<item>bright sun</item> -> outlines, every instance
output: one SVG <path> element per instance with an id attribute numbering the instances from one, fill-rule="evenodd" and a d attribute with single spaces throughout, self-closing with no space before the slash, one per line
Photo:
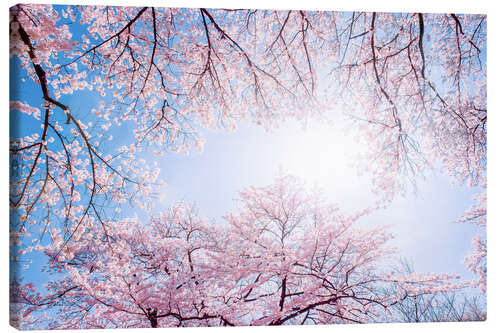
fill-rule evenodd
<path id="1" fill-rule="evenodd" d="M 285 172 L 298 176 L 312 185 L 317 185 L 325 190 L 326 194 L 340 199 L 353 196 L 359 197 L 361 192 L 368 196 L 370 191 L 366 191 L 367 179 L 360 176 L 356 167 L 356 156 L 364 151 L 361 144 L 357 143 L 352 133 L 348 133 L 330 123 L 310 122 L 305 129 L 298 125 L 287 126 L 280 138 L 280 146 L 284 148 L 280 157 L 280 164 Z"/>

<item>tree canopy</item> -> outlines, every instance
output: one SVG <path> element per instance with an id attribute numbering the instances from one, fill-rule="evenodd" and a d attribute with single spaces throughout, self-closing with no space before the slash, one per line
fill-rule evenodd
<path id="1" fill-rule="evenodd" d="M 204 149 L 200 129 L 233 130 L 245 119 L 271 130 L 289 118 L 305 122 L 310 118 L 333 114 L 346 117 L 368 148 L 357 167 L 371 175 L 373 191 L 383 205 L 409 190 L 436 165 L 457 182 L 485 189 L 460 221 L 486 227 L 486 154 L 487 116 L 486 93 L 486 15 L 270 10 L 85 6 L 16 5 L 10 9 L 9 28 L 12 77 L 19 91 L 10 102 L 11 115 L 21 115 L 30 126 L 10 136 L 10 192 L 12 261 L 18 261 L 26 239 L 50 237 L 50 246 L 38 245 L 51 259 L 50 269 L 65 278 L 50 284 L 51 296 L 35 295 L 14 281 L 15 302 L 45 307 L 56 305 L 67 311 L 60 327 L 103 327 L 207 324 L 216 325 L 357 322 L 370 321 L 406 293 L 389 298 L 378 293 L 378 286 L 391 280 L 372 266 L 387 255 L 385 245 L 388 236 L 384 230 L 357 231 L 352 225 L 356 219 L 341 216 L 333 207 L 318 205 L 297 187 L 296 180 L 286 177 L 268 187 L 243 190 L 238 211 L 227 216 L 224 228 L 209 225 L 186 204 L 179 204 L 147 225 L 134 219 L 109 218 L 126 203 L 149 212 L 163 184 L 157 164 L 140 157 L 145 149 L 157 154 Z M 473 241 L 473 252 L 466 258 L 467 267 L 478 275 L 477 285 L 486 290 L 486 240 L 478 235 Z M 397 280 L 404 286 L 421 285 L 427 292 L 443 281 L 436 279 Z M 95 107 L 82 108 L 78 98 L 94 99 Z M 168 294 L 171 304 L 151 296 L 157 293 Z M 112 138 L 120 131 L 127 134 L 127 140 Z M 29 101 L 21 100 L 24 91 L 30 93 Z"/>

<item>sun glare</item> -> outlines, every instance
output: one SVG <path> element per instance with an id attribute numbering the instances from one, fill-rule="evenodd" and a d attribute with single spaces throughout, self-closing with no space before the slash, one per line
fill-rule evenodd
<path id="1" fill-rule="evenodd" d="M 307 127 L 293 126 L 283 131 L 280 144 L 284 147 L 280 160 L 280 164 L 285 172 L 295 175 L 305 180 L 311 185 L 317 185 L 322 188 L 329 197 L 341 199 L 353 196 L 359 197 L 361 191 L 366 188 L 367 178 L 359 175 L 356 165 L 356 157 L 363 152 L 363 147 L 353 139 L 352 134 L 339 130 L 328 123 L 321 123 L 316 121 L 308 123 Z"/>

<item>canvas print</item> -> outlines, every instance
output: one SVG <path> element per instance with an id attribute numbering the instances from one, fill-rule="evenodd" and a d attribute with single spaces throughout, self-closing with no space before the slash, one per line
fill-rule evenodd
<path id="1" fill-rule="evenodd" d="M 21 329 L 67 329 L 350 324 L 373 323 L 468 321 L 486 321 L 486 227 L 487 111 L 486 82 L 487 20 L 485 14 L 435 13 L 406 13 L 244 9 L 178 8 L 20 4 L 10 7 L 10 324 Z"/>

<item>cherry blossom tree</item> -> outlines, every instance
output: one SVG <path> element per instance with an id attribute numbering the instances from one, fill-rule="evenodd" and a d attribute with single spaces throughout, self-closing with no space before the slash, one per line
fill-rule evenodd
<path id="1" fill-rule="evenodd" d="M 386 227 L 362 228 L 355 223 L 367 210 L 353 216 L 343 216 L 336 207 L 326 202 L 317 192 L 309 190 L 297 179 L 291 176 L 279 176 L 274 184 L 264 187 L 253 187 L 241 191 L 238 211 L 226 216 L 227 223 L 210 223 L 199 217 L 193 206 L 182 203 L 172 206 L 169 211 L 154 218 L 146 226 L 135 218 L 112 223 L 104 236 L 94 224 L 74 237 L 79 241 L 59 255 L 54 244 L 43 249 L 50 258 L 50 271 L 57 277 L 48 284 L 48 295 L 42 295 L 30 285 L 12 284 L 12 301 L 24 309 L 22 317 L 46 308 L 55 308 L 59 315 L 49 323 L 48 328 L 88 328 L 190 326 L 360 323 L 384 321 L 395 305 L 410 297 L 418 297 L 464 287 L 465 283 L 451 283 L 457 277 L 446 274 L 398 274 L 384 269 L 384 265 L 396 251 L 387 244 L 391 238 Z M 64 242 L 60 232 L 52 232 L 52 244 Z M 389 285 L 395 288 L 391 295 L 383 292 Z"/>
<path id="2" fill-rule="evenodd" d="M 193 207 L 182 203 L 172 207 L 169 211 L 155 218 L 146 226 L 136 218 L 125 219 L 110 225 L 105 234 L 99 233 L 99 227 L 90 225 L 75 237 L 78 241 L 61 253 L 57 253 L 57 245 L 63 242 L 62 232 L 52 232 L 52 244 L 43 249 L 50 259 L 49 264 L 51 273 L 62 278 L 49 282 L 47 295 L 41 295 L 27 286 L 13 290 L 14 302 L 25 305 L 25 311 L 20 313 L 23 317 L 41 308 L 57 308 L 58 318 L 48 323 L 48 328 L 114 328 L 172 326 L 207 325 L 223 320 L 214 309 L 216 279 L 221 278 L 211 273 L 216 269 L 209 255 L 217 250 L 217 230 L 197 215 Z"/>
<path id="3" fill-rule="evenodd" d="M 487 264 L 486 266 L 487 251 L 486 240 L 483 235 L 479 234 L 472 239 L 472 250 L 465 259 L 465 263 L 468 269 L 469 270 L 477 275 L 475 285 L 479 287 L 482 293 L 486 293 L 486 285 Z M 477 225 L 484 231 L 486 230 L 487 203 L 486 191 L 479 194 L 475 197 L 475 204 L 471 206 L 468 210 L 457 222 L 460 223 L 467 223 Z"/>
<path id="4" fill-rule="evenodd" d="M 199 127 L 234 129 L 236 121 L 247 115 L 257 123 L 268 126 L 288 116 L 304 118 L 311 112 L 305 105 L 314 103 L 315 75 L 312 60 L 321 50 L 308 47 L 309 39 L 320 40 L 304 11 L 287 15 L 287 31 L 280 38 L 269 33 L 269 26 L 276 28 L 282 17 L 281 12 L 192 9 L 84 6 L 16 5 L 10 10 L 10 55 L 20 66 L 19 81 L 27 79 L 37 87 L 39 99 L 34 105 L 18 100 L 11 101 L 10 108 L 40 122 L 41 130 L 11 139 L 11 168 L 10 205 L 13 212 L 12 243 L 21 244 L 26 234 L 44 236 L 47 230 L 56 227 L 64 231 L 65 240 L 60 251 L 86 223 L 102 224 L 103 217 L 127 202 L 149 209 L 158 190 L 158 168 L 138 156 L 144 147 L 154 145 L 158 154 L 165 150 L 187 152 L 192 144 L 201 151 L 204 140 L 196 135 Z M 92 98 L 98 99 L 94 108 L 82 110 L 71 97 L 93 91 Z M 111 130 L 120 126 L 131 133 L 130 139 L 113 148 Z M 297 34 L 301 35 L 286 44 L 286 53 L 279 41 Z M 70 30 L 71 23 L 79 23 L 85 32 Z"/>
<path id="5" fill-rule="evenodd" d="M 232 128 L 245 116 L 269 128 L 288 117 L 303 119 L 316 112 L 342 109 L 359 124 L 362 135 L 371 146 L 365 164 L 373 173 L 374 188 L 388 200 L 405 188 L 406 180 L 411 182 L 437 160 L 459 181 L 476 185 L 484 182 L 486 157 L 486 18 L 482 15 L 363 13 L 299 11 L 228 10 L 79 6 L 16 5 L 10 11 L 11 57 L 18 59 L 27 75 L 41 90 L 38 106 L 12 100 L 10 108 L 30 115 L 41 122 L 42 131 L 12 141 L 11 148 L 15 176 L 11 186 L 11 205 L 20 215 L 21 225 L 16 229 L 24 230 L 33 211 L 44 208 L 47 222 L 59 216 L 72 229 L 85 218 L 96 218 L 94 208 L 101 197 L 111 197 L 118 202 L 145 197 L 153 190 L 145 179 L 155 180 L 156 172 L 152 170 L 142 177 L 144 166 L 134 159 L 142 144 L 187 151 L 192 144 L 201 150 L 203 139 L 197 137 L 197 127 Z M 102 148 L 105 132 L 124 123 L 130 124 L 135 141 L 114 151 Z M 97 91 L 103 97 L 94 109 L 79 112 L 68 97 L 85 90 Z M 71 22 L 80 22 L 86 31 L 74 34 L 69 27 Z M 84 122 L 82 115 L 94 113 L 93 121 Z M 61 206 L 57 214 L 46 208 L 57 204 Z M 318 80 L 318 73 L 330 72 L 326 80 Z M 82 202 L 83 191 L 88 202 Z"/>
<path id="6" fill-rule="evenodd" d="M 295 176 L 279 176 L 273 185 L 259 188 L 252 187 L 240 192 L 239 212 L 230 214 L 225 218 L 229 221 L 228 242 L 233 245 L 231 251 L 226 251 L 225 262 L 230 263 L 227 271 L 233 274 L 235 299 L 244 305 L 242 315 L 251 314 L 251 324 L 258 325 L 356 323 L 383 321 L 394 305 L 411 296 L 435 293 L 453 287 L 448 280 L 454 277 L 448 275 L 394 274 L 383 267 L 397 250 L 389 246 L 392 236 L 385 226 L 368 228 L 357 226 L 356 221 L 371 211 L 367 208 L 352 216 L 344 216 L 336 206 L 326 202 L 317 189 L 309 190 Z M 388 285 L 396 286 L 397 290 L 389 296 L 381 291 Z M 256 308 L 259 314 L 256 318 L 253 312 Z"/>
<path id="7" fill-rule="evenodd" d="M 433 322 L 482 321 L 486 320 L 486 304 L 482 297 L 468 295 L 467 293 L 459 290 L 454 290 L 436 293 L 415 295 L 410 296 L 399 302 L 392 307 L 393 310 L 391 314 L 394 322 Z M 415 272 L 412 264 L 407 259 L 402 259 L 400 263 L 393 268 L 400 274 L 411 274 Z M 397 290 L 398 286 L 390 286 L 386 293 L 393 294 Z"/>
<path id="8" fill-rule="evenodd" d="M 446 172 L 458 181 L 477 186 L 484 184 L 486 173 L 486 67 L 485 59 L 486 37 L 486 17 L 482 15 L 359 13 L 354 13 L 345 25 L 347 36 L 338 65 L 345 107 L 358 122 L 364 123 L 362 132 L 372 149 L 368 150 L 368 159 L 374 162 L 371 166 L 375 188 L 385 193 L 388 199 L 405 188 L 405 178 L 411 182 L 437 160 Z"/>
<path id="9" fill-rule="evenodd" d="M 157 154 L 203 148 L 202 128 L 235 130 L 239 121 L 246 118 L 270 130 L 290 118 L 304 121 L 313 116 L 348 116 L 368 148 L 358 167 L 371 173 L 375 193 L 385 205 L 437 165 L 456 182 L 486 188 L 487 107 L 486 102 L 486 15 L 342 12 L 83 6 L 17 5 L 10 9 L 10 57 L 19 87 L 32 93 L 29 102 L 16 97 L 10 102 L 11 114 L 20 115 L 36 126 L 10 140 L 11 183 L 10 190 L 12 259 L 19 261 L 31 241 L 28 251 L 44 248 L 40 240 L 51 238 L 45 251 L 50 255 L 52 268 L 68 277 L 52 286 L 52 299 L 27 293 L 22 302 L 71 307 L 82 299 L 97 300 L 85 290 L 102 281 L 122 281 L 103 293 L 112 306 L 97 302 L 88 313 L 82 308 L 63 321 L 66 328 L 80 323 L 79 319 L 114 311 L 117 317 L 104 322 L 88 320 L 89 325 L 112 327 L 118 322 L 133 326 L 186 324 L 204 321 L 206 325 L 251 323 L 274 324 L 305 322 L 366 321 L 391 302 L 376 296 L 381 277 L 365 278 L 369 266 L 388 254 L 382 250 L 387 234 L 381 229 L 366 231 L 366 241 L 349 232 L 352 242 L 346 243 L 346 256 L 364 262 L 362 250 L 372 246 L 382 252 L 354 269 L 350 279 L 361 282 L 365 300 L 344 296 L 335 300 L 334 291 L 346 287 L 332 280 L 330 287 L 316 285 L 329 268 L 347 276 L 347 266 L 333 266 L 340 249 L 329 246 L 343 224 L 350 229 L 356 218 L 339 216 L 332 207 L 319 206 L 316 220 L 313 199 L 297 197 L 298 203 L 307 202 L 302 209 L 283 197 L 283 203 L 294 207 L 292 222 L 282 216 L 292 208 L 275 211 L 266 202 L 251 198 L 252 190 L 243 192 L 241 212 L 228 215 L 227 237 L 211 229 L 197 236 L 210 238 L 208 248 L 194 250 L 199 261 L 217 261 L 224 246 L 235 251 L 233 264 L 248 273 L 239 277 L 227 267 L 227 279 L 237 284 L 211 283 L 217 272 L 202 270 L 209 280 L 193 278 L 197 274 L 183 266 L 183 277 L 196 285 L 189 299 L 204 300 L 203 304 L 178 305 L 183 313 L 155 302 L 150 294 L 123 290 L 123 286 L 134 282 L 111 266 L 109 273 L 89 265 L 93 262 L 120 261 L 120 247 L 130 256 L 141 243 L 153 254 L 162 238 L 152 232 L 149 243 L 139 237 L 146 229 L 136 219 L 124 219 L 116 215 L 125 204 L 150 210 L 163 183 L 158 166 L 141 158 L 147 148 Z M 477 236 L 474 242 L 475 251 L 467 259 L 468 267 L 479 275 L 478 283 L 484 291 L 486 274 L 486 242 Z M 140 280 L 162 290 L 167 272 L 154 274 L 134 258 L 132 266 L 142 272 Z M 260 276 L 256 268 L 260 262 L 255 256 L 280 258 Z M 317 253 L 335 254 L 321 265 L 310 250 L 317 240 Z M 224 290 L 207 298 L 197 295 L 194 290 L 220 290 Z M 271 223 L 250 225 L 252 213 Z M 124 141 L 112 139 L 120 130 L 131 135 Z M 137 228 L 137 235 L 124 234 L 127 223 Z M 245 308 L 259 304 L 261 313 L 245 313 Z M 247 298 L 237 294 L 244 285 L 251 285 Z M 96 104 L 79 106 L 81 96 Z M 279 190 L 263 197 L 277 201 Z M 486 193 L 480 207 L 486 220 Z M 474 210 L 462 220 L 476 221 Z M 332 239 L 316 239 L 321 233 L 331 234 Z M 253 243 L 243 238 L 251 235 L 260 237 Z M 320 289 L 306 292 L 304 288 L 309 284 Z M 347 313 L 336 303 L 352 306 Z M 305 225 L 315 232 L 303 233 Z M 310 244 L 303 249 L 294 242 Z M 344 221 L 331 225 L 325 221 Z"/>

